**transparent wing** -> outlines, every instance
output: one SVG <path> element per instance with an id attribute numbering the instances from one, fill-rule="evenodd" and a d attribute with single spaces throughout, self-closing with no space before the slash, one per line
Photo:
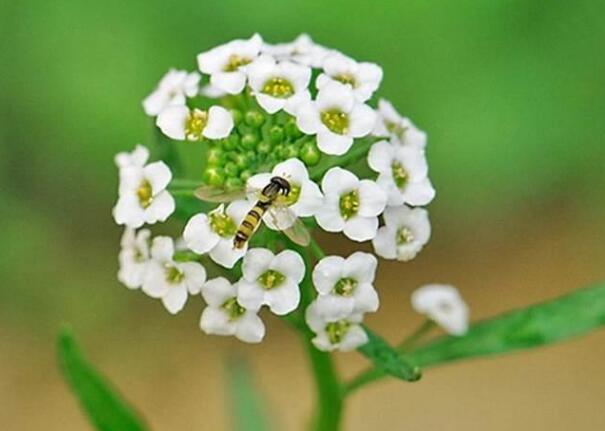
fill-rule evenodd
<path id="1" fill-rule="evenodd" d="M 195 190 L 195 195 L 198 199 L 209 202 L 225 203 L 234 201 L 240 199 L 244 199 L 256 191 L 243 188 L 235 190 L 212 186 L 201 186 Z"/>
<path id="2" fill-rule="evenodd" d="M 271 220 L 277 229 L 281 231 L 291 240 L 295 243 L 302 246 L 308 246 L 310 242 L 310 234 L 302 221 L 285 205 L 273 204 L 268 211 Z"/>

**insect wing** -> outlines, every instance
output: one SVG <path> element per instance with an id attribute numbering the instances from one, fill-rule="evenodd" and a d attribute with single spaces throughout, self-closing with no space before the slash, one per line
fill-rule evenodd
<path id="1" fill-rule="evenodd" d="M 303 246 L 309 245 L 310 241 L 310 235 L 304 224 L 287 206 L 279 205 L 273 205 L 268 212 L 271 217 L 271 221 L 276 228 L 281 231 L 291 240 L 297 244 Z"/>
<path id="2" fill-rule="evenodd" d="M 242 189 L 230 190 L 218 187 L 208 186 L 201 186 L 195 190 L 195 195 L 198 199 L 209 202 L 224 203 L 231 202 L 240 199 L 244 199 L 247 195 L 248 190 Z"/>

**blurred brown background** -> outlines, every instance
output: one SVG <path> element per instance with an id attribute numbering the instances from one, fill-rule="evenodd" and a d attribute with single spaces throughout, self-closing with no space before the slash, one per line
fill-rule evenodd
<path id="1" fill-rule="evenodd" d="M 381 92 L 429 134 L 429 161 L 438 196 L 431 208 L 433 241 L 411 264 L 382 263 L 379 274 L 382 309 L 368 318 L 368 324 L 394 342 L 422 321 L 409 307 L 409 293 L 420 284 L 435 281 L 457 284 L 470 305 L 474 320 L 559 295 L 605 278 L 605 148 L 604 137 L 605 95 L 605 3 L 592 1 L 439 1 L 367 2 L 360 0 L 325 2 L 176 1 L 86 2 L 0 1 L 0 223 L 3 240 L 0 255 L 0 426 L 8 430 L 84 430 L 91 429 L 57 371 L 54 340 L 61 323 L 69 322 L 89 357 L 147 418 L 153 430 L 230 430 L 232 412 L 225 384 L 227 358 L 242 356 L 249 362 L 266 409 L 275 420 L 274 429 L 299 430 L 307 422 L 314 394 L 305 355 L 296 336 L 284 323 L 265 314 L 269 335 L 260 346 L 246 346 L 234 340 L 205 336 L 196 327 L 203 304 L 195 297 L 181 314 L 171 318 L 158 302 L 120 286 L 115 279 L 120 231 L 109 218 L 117 181 L 112 154 L 150 140 L 151 127 L 139 104 L 168 67 L 195 68 L 195 54 L 216 44 L 258 31 L 270 42 L 290 40 L 302 31 L 359 59 L 382 63 L 386 74 Z M 452 365 L 428 371 L 418 384 L 384 381 L 354 395 L 347 406 L 345 429 L 471 430 L 593 430 L 605 428 L 605 371 L 605 330 L 578 340 L 534 351 Z M 337 355 L 339 368 L 349 377 L 368 364 L 354 353 Z M 319 238 L 330 252 L 344 251 L 353 244 L 330 237 Z"/>

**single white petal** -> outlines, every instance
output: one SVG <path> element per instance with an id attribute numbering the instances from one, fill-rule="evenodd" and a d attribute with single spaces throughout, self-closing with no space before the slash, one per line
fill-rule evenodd
<path id="1" fill-rule="evenodd" d="M 243 260 L 242 267 L 243 278 L 251 282 L 256 282 L 257 278 L 263 274 L 269 267 L 275 255 L 269 250 L 265 248 L 252 248 L 254 249 L 249 249 Z"/>
<path id="2" fill-rule="evenodd" d="M 377 293 L 373 286 L 369 283 L 364 283 L 359 285 L 358 285 L 354 294 L 354 299 L 355 305 L 352 313 L 361 313 L 376 312 L 379 307 L 379 298 Z"/>
<path id="3" fill-rule="evenodd" d="M 185 282 L 187 289 L 190 294 L 197 294 L 201 292 L 201 287 L 205 284 L 206 280 L 206 271 L 202 265 L 196 262 L 184 262 L 178 264 L 179 269 L 184 273 L 185 278 Z"/>
<path id="4" fill-rule="evenodd" d="M 342 231 L 345 225 L 345 222 L 340 212 L 338 197 L 335 199 L 330 199 L 330 197 L 325 197 L 323 206 L 317 209 L 315 216 L 317 222 L 321 228 L 329 232 L 338 232 Z"/>
<path id="5" fill-rule="evenodd" d="M 346 153 L 350 149 L 353 144 L 353 138 L 346 135 L 341 135 L 331 132 L 325 126 L 320 128 L 317 134 L 317 144 L 319 149 L 326 154 L 333 155 L 341 155 Z"/>
<path id="6" fill-rule="evenodd" d="M 168 107 L 160 112 L 156 120 L 156 124 L 165 135 L 172 139 L 179 140 L 185 140 L 185 129 L 187 120 L 190 114 L 189 107 L 182 105 Z"/>
<path id="7" fill-rule="evenodd" d="M 238 261 L 245 255 L 248 246 L 247 244 L 241 249 L 235 249 L 233 246 L 233 238 L 221 238 L 210 252 L 209 255 L 214 262 L 226 268 L 233 268 Z"/>
<path id="8" fill-rule="evenodd" d="M 238 94 L 244 89 L 246 81 L 246 75 L 242 72 L 237 71 L 233 72 L 218 72 L 211 75 L 210 81 L 211 85 L 220 89 L 230 94 Z"/>
<path id="9" fill-rule="evenodd" d="M 276 288 L 269 290 L 265 293 L 265 302 L 273 313 L 277 315 L 285 315 L 295 310 L 300 302 L 300 291 L 298 285 L 289 281 L 284 284 Z"/>
<path id="10" fill-rule="evenodd" d="M 300 108 L 311 100 L 311 93 L 307 90 L 299 91 L 289 98 L 285 99 L 285 104 L 283 108 L 286 112 L 294 116 L 296 116 Z"/>
<path id="11" fill-rule="evenodd" d="M 377 217 L 370 217 L 354 216 L 345 222 L 345 225 L 343 231 L 346 236 L 354 241 L 361 242 L 373 239 L 376 234 L 378 226 L 378 221 Z"/>
<path id="12" fill-rule="evenodd" d="M 175 314 L 182 310 L 187 300 L 188 296 L 187 290 L 185 286 L 175 286 L 169 288 L 166 294 L 161 298 L 162 302 L 165 307 L 171 314 Z"/>
<path id="13" fill-rule="evenodd" d="M 317 133 L 321 129 L 323 125 L 320 120 L 319 113 L 314 103 L 310 101 L 309 102 L 300 104 L 297 111 L 296 116 L 296 121 L 298 127 L 303 133 L 313 135 Z"/>
<path id="14" fill-rule="evenodd" d="M 338 167 L 334 167 L 327 171 L 322 180 L 322 189 L 325 195 L 331 194 L 342 195 L 358 188 L 359 180 L 354 174 L 347 170 Z"/>
<path id="15" fill-rule="evenodd" d="M 236 327 L 235 336 L 242 341 L 249 343 L 258 343 L 264 338 L 265 332 L 265 327 L 261 319 L 253 312 L 247 312 L 236 321 Z"/>
<path id="16" fill-rule="evenodd" d="M 301 189 L 298 201 L 290 208 L 299 216 L 304 217 L 313 216 L 321 206 L 323 201 L 323 195 L 318 186 L 314 181 L 308 180 L 303 183 Z"/>
<path id="17" fill-rule="evenodd" d="M 168 191 L 164 190 L 154 197 L 152 203 L 144 212 L 145 222 L 151 224 L 155 223 L 159 221 L 164 222 L 175 210 L 176 205 L 174 199 Z"/>
<path id="18" fill-rule="evenodd" d="M 261 288 L 257 282 L 251 282 L 243 279 L 238 282 L 238 301 L 241 305 L 247 309 L 252 310 L 258 310 L 264 304 L 265 298 L 265 291 Z"/>
<path id="19" fill-rule="evenodd" d="M 225 108 L 218 106 L 211 106 L 208 111 L 208 121 L 202 132 L 202 135 L 210 139 L 220 139 L 229 136 L 234 126 L 233 118 L 229 112 Z"/>
<path id="20" fill-rule="evenodd" d="M 357 138 L 365 136 L 369 134 L 374 129 L 377 119 L 375 111 L 367 105 L 363 104 L 357 104 L 349 114 L 349 129 L 348 133 L 349 135 Z"/>
<path id="21" fill-rule="evenodd" d="M 199 254 L 203 254 L 208 252 L 214 248 L 218 243 L 221 237 L 211 229 L 208 216 L 205 214 L 201 213 L 192 217 L 187 223 L 183 233 L 183 237 L 188 248 Z"/>
<path id="22" fill-rule="evenodd" d="M 144 169 L 144 175 L 147 180 L 150 184 L 152 188 L 154 195 L 160 192 L 166 188 L 170 182 L 172 178 L 172 174 L 169 167 L 162 161 L 158 161 L 147 165 Z"/>
<path id="23" fill-rule="evenodd" d="M 271 262 L 269 267 L 274 270 L 279 272 L 285 276 L 291 281 L 298 285 L 302 280 L 305 273 L 305 265 L 301 256 L 296 252 L 289 250 L 284 250 L 275 256 Z"/>
<path id="24" fill-rule="evenodd" d="M 209 306 L 204 309 L 200 319 L 200 326 L 201 330 L 208 334 L 219 335 L 223 335 L 223 336 L 235 334 L 236 328 L 236 323 L 231 321 L 230 320 L 228 315 L 221 309 Z"/>
<path id="25" fill-rule="evenodd" d="M 118 200 L 112 212 L 115 222 L 120 225 L 125 225 L 132 228 L 139 228 L 145 223 L 145 212 L 140 206 L 137 197 L 134 195 L 123 195 Z"/>
<path id="26" fill-rule="evenodd" d="M 207 281 L 202 287 L 201 292 L 205 301 L 209 306 L 216 307 L 222 306 L 227 300 L 236 296 L 237 290 L 228 280 L 223 277 L 219 277 Z"/>
<path id="27" fill-rule="evenodd" d="M 456 288 L 450 285 L 434 284 L 430 284 L 421 287 L 412 293 L 412 306 L 416 311 L 426 315 L 433 320 L 448 332 L 454 335 L 463 335 L 466 331 L 468 327 L 468 308 L 460 296 Z"/>
<path id="28" fill-rule="evenodd" d="M 418 206 L 426 205 L 434 199 L 436 192 L 429 179 L 425 177 L 421 182 L 415 183 L 411 183 L 407 185 L 402 193 L 403 198 L 405 202 L 411 205 Z"/>
<path id="29" fill-rule="evenodd" d="M 337 347 L 332 344 L 331 344 L 328 338 L 326 333 L 321 333 L 312 339 L 312 341 L 313 345 L 319 350 L 329 352 L 335 350 L 336 348 Z"/>
<path id="30" fill-rule="evenodd" d="M 157 261 L 150 261 L 147 266 L 145 278 L 143 282 L 142 289 L 148 296 L 155 298 L 161 298 L 169 291 L 170 287 L 166 279 L 165 270 L 162 264 Z"/>
<path id="31" fill-rule="evenodd" d="M 372 241 L 375 252 L 380 256 L 386 259 L 395 259 L 397 256 L 396 235 L 397 233 L 395 229 L 387 226 L 382 226 L 384 227 L 379 228 L 376 235 Z"/>
<path id="32" fill-rule="evenodd" d="M 383 140 L 372 145 L 368 155 L 368 163 L 371 169 L 378 173 L 389 172 L 392 168 L 392 163 L 393 163 L 395 148 L 388 142 Z"/>
<path id="33" fill-rule="evenodd" d="M 350 327 L 346 334 L 344 338 L 340 343 L 339 348 L 340 351 L 346 352 L 354 350 L 363 345 L 367 343 L 369 339 L 366 333 L 361 326 L 355 325 Z"/>
<path id="34" fill-rule="evenodd" d="M 354 298 L 330 294 L 328 295 L 320 295 L 316 300 L 318 312 L 326 319 L 333 321 L 343 319 L 350 315 L 353 312 L 355 304 Z"/>
<path id="35" fill-rule="evenodd" d="M 256 99 L 258 103 L 264 110 L 270 114 L 273 114 L 284 108 L 286 104 L 286 99 L 274 97 L 263 93 L 256 93 Z"/>
<path id="36" fill-rule="evenodd" d="M 317 305 L 317 301 L 314 301 L 309 305 L 305 311 L 305 320 L 310 329 L 317 333 L 321 332 L 325 328 L 326 320 L 319 312 Z"/>
<path id="37" fill-rule="evenodd" d="M 345 263 L 345 259 L 339 256 L 327 256 L 319 261 L 313 269 L 312 277 L 313 283 L 317 291 L 322 294 L 329 294 L 333 289 L 335 285 L 342 277 L 342 271 Z"/>
<path id="38" fill-rule="evenodd" d="M 381 187 L 371 180 L 360 180 L 358 191 L 359 195 L 359 207 L 358 214 L 365 217 L 377 216 L 384 211 L 387 201 L 387 195 L 381 188 Z"/>
<path id="39" fill-rule="evenodd" d="M 343 277 L 350 277 L 354 279 L 359 283 L 372 283 L 374 280 L 377 267 L 377 259 L 372 254 L 361 252 L 355 252 L 346 259 L 341 268 Z"/>
<path id="40" fill-rule="evenodd" d="M 153 259 L 159 262 L 171 262 L 174 254 L 174 243 L 171 237 L 164 236 L 158 236 L 153 239 L 151 250 L 151 255 Z"/>
<path id="41" fill-rule="evenodd" d="M 350 87 L 337 82 L 333 81 L 326 84 L 318 93 L 316 102 L 317 108 L 320 112 L 335 109 L 348 114 L 354 107 L 355 99 Z"/>

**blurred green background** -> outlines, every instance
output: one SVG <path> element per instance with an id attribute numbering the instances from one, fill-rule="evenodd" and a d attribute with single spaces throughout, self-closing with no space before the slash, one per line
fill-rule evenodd
<path id="1" fill-rule="evenodd" d="M 381 63 L 386 74 L 380 92 L 429 134 L 429 168 L 439 195 L 430 208 L 434 227 L 433 241 L 421 257 L 408 265 L 383 264 L 380 289 L 385 306 L 368 322 L 393 339 L 419 320 L 411 313 L 407 299 L 411 290 L 423 282 L 448 281 L 459 285 L 477 318 L 559 294 L 605 277 L 605 2 L 520 0 L 344 1 L 86 1 L 0 0 L 0 224 L 2 234 L 0 308 L 0 419 L 7 429 L 87 430 L 86 424 L 55 370 L 53 338 L 61 322 L 70 322 L 92 355 L 149 418 L 155 429 L 224 429 L 230 418 L 221 383 L 223 358 L 235 351 L 249 356 L 268 402 L 285 429 L 295 429 L 308 412 L 312 394 L 304 360 L 293 335 L 276 319 L 269 319 L 269 340 L 256 348 L 201 335 L 197 327 L 201 302 L 193 300 L 186 311 L 173 319 L 155 301 L 121 287 L 114 278 L 120 230 L 110 218 L 117 182 L 112 156 L 139 143 L 151 143 L 152 129 L 139 104 L 169 67 L 195 69 L 195 54 L 228 40 L 258 32 L 269 42 L 287 41 L 306 31 L 319 43 L 339 49 L 356 58 Z M 597 334 L 582 341 L 536 353 L 452 367 L 438 372 L 413 387 L 392 383 L 357 395 L 349 409 L 346 429 L 360 430 L 379 425 L 427 429 L 596 429 L 605 426 L 605 415 L 597 401 L 605 396 L 603 335 Z M 363 366 L 363 360 L 354 354 L 338 357 L 347 375 Z M 323 241 L 333 252 L 352 246 Z M 459 404 L 478 406 L 473 413 Z"/>

